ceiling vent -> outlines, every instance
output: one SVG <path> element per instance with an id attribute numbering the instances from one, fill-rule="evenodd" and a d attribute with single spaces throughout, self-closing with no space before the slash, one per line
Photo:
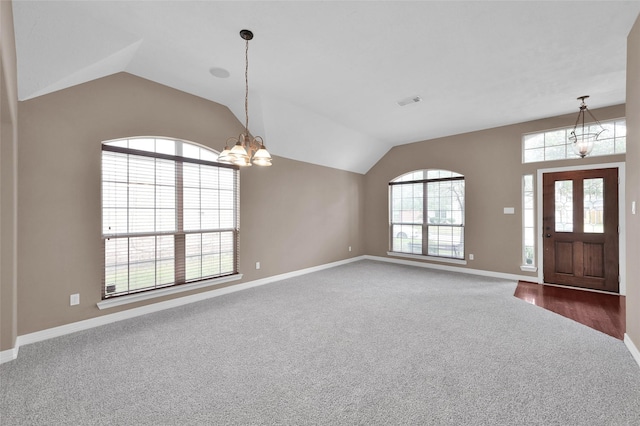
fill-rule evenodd
<path id="1" fill-rule="evenodd" d="M 410 104 L 417 103 L 422 101 L 422 98 L 419 96 L 415 96 L 411 97 L 405 98 L 397 102 L 397 104 L 401 106 L 405 106 Z"/>

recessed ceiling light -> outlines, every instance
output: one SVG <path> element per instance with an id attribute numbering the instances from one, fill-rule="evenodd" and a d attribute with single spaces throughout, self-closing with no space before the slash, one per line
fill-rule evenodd
<path id="1" fill-rule="evenodd" d="M 401 106 L 405 106 L 414 103 L 421 102 L 422 100 L 423 99 L 419 96 L 414 96 L 406 98 L 405 98 L 401 100 L 397 101 L 397 104 Z"/>
<path id="2" fill-rule="evenodd" d="M 216 67 L 212 67 L 209 71 L 214 77 L 221 78 L 228 78 L 230 75 L 229 71 L 223 68 Z"/>

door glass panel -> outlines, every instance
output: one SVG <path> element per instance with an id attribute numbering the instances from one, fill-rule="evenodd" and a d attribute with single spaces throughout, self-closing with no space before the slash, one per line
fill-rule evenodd
<path id="1" fill-rule="evenodd" d="M 584 233 L 604 233 L 604 178 L 593 178 L 591 179 L 584 179 Z"/>
<path id="2" fill-rule="evenodd" d="M 562 180 L 555 182 L 555 232 L 573 232 L 573 180 Z"/>

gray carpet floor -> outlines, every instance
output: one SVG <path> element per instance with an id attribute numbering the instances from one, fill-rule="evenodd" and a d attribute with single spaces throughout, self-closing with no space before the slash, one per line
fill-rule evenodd
<path id="1" fill-rule="evenodd" d="M 362 261 L 21 347 L 18 358 L 0 366 L 0 424 L 7 425 L 354 425 L 640 425 L 640 369 L 621 341 L 513 297 L 516 282 L 370 261 Z"/>

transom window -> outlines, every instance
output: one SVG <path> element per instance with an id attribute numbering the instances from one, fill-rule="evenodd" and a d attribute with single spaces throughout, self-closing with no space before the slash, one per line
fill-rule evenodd
<path id="1" fill-rule="evenodd" d="M 465 183 L 463 175 L 448 170 L 421 170 L 408 173 L 397 178 L 390 182 L 390 248 L 392 252 L 458 259 L 464 259 L 464 211 Z"/>
<path id="2" fill-rule="evenodd" d="M 574 152 L 572 144 L 568 137 L 574 126 L 570 127 L 523 135 L 523 163 L 527 163 L 575 158 L 579 158 Z M 605 130 L 594 144 L 593 150 L 588 156 L 600 156 L 626 153 L 626 121 L 625 118 L 614 120 L 600 122 Z M 597 132 L 596 125 L 595 123 L 590 131 Z"/>
<path id="3" fill-rule="evenodd" d="M 238 273 L 239 189 L 238 167 L 217 163 L 217 153 L 195 144 L 179 140 L 146 137 L 109 141 L 102 144 L 102 231 L 104 254 L 103 299 L 180 284 L 194 282 Z"/>

